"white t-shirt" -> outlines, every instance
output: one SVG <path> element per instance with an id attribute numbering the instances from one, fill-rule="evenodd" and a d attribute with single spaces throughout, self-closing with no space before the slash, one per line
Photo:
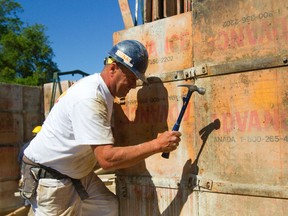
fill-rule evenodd
<path id="1" fill-rule="evenodd" d="M 114 99 L 99 73 L 84 78 L 79 81 L 62 94 L 52 109 L 44 123 L 41 130 L 26 149 L 24 153 L 28 158 L 35 162 L 52 168 L 73 178 L 79 179 L 85 176 L 92 171 L 96 163 L 96 160 L 90 145 L 114 144 L 114 140 L 111 128 L 111 118 Z"/>

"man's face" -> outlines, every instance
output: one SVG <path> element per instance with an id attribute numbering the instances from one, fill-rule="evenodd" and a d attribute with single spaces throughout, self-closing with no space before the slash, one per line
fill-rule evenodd
<path id="1" fill-rule="evenodd" d="M 118 70 L 117 73 L 116 96 L 119 97 L 125 97 L 132 88 L 136 88 L 136 84 L 137 78 L 132 71 L 131 71 L 120 63 L 116 63 L 116 70 Z"/>

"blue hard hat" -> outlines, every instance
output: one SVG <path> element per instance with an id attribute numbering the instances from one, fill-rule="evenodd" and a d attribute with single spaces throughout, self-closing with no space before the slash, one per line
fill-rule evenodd
<path id="1" fill-rule="evenodd" d="M 145 77 L 145 72 L 147 68 L 148 64 L 148 53 L 146 49 L 139 41 L 133 40 L 125 40 L 120 42 L 113 46 L 111 50 L 108 52 L 109 56 L 129 69 L 136 75 L 136 77 L 146 83 L 148 83 L 147 79 Z"/>

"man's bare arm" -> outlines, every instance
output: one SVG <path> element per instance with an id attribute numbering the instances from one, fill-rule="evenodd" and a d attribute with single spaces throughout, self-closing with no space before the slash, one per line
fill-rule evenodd
<path id="1" fill-rule="evenodd" d="M 104 145 L 95 145 L 91 146 L 95 156 L 100 166 L 104 169 L 117 169 L 126 168 L 134 165 L 138 163 L 144 159 L 154 154 L 162 152 L 170 152 L 176 149 L 181 139 L 180 140 L 181 133 L 176 131 L 166 131 L 157 138 L 153 140 L 140 144 L 134 146 L 116 147 L 110 144 Z"/>

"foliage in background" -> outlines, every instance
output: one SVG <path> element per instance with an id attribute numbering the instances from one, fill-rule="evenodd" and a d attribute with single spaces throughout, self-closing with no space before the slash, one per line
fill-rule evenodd
<path id="1" fill-rule="evenodd" d="M 53 60 L 54 54 L 47 36 L 45 34 L 45 26 L 38 24 L 24 26 L 24 24 L 17 15 L 19 12 L 23 12 L 22 6 L 13 0 L 0 0 L 0 82 L 11 83 L 15 83 L 29 85 L 40 85 L 51 81 L 53 76 L 53 72 L 58 71 L 57 65 Z"/>

